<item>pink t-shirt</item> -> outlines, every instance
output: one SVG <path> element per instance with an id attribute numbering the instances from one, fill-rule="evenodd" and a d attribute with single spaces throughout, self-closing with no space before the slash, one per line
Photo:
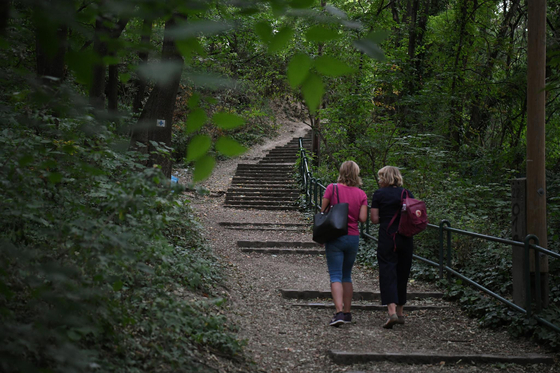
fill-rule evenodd
<path id="1" fill-rule="evenodd" d="M 323 198 L 329 199 L 331 206 L 339 202 L 349 204 L 348 223 L 348 235 L 359 235 L 358 223 L 359 213 L 362 205 L 367 205 L 367 197 L 364 191 L 357 187 L 353 187 L 337 184 L 338 194 L 338 198 L 335 194 L 333 197 L 334 188 L 332 183 L 326 189 Z M 339 197 L 341 201 L 337 201 Z"/>

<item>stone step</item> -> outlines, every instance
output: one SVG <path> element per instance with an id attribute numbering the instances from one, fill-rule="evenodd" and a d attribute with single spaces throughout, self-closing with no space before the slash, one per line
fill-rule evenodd
<path id="1" fill-rule="evenodd" d="M 286 182 L 286 181 L 262 180 L 257 181 L 255 180 L 232 180 L 232 186 L 235 185 L 235 186 L 244 185 L 248 187 L 267 187 L 271 188 L 280 187 L 291 185 L 293 181 Z"/>
<path id="2" fill-rule="evenodd" d="M 364 310 L 371 311 L 387 311 L 387 306 L 382 305 L 378 304 L 352 304 L 352 309 Z M 412 305 L 406 304 L 405 308 L 406 311 L 427 310 L 438 310 L 451 308 L 448 306 L 420 305 Z M 323 309 L 334 309 L 335 307 L 334 303 L 296 303 L 291 306 L 298 307 L 314 308 Z"/>
<path id="3" fill-rule="evenodd" d="M 332 299 L 332 295 L 330 291 L 314 290 L 305 290 L 283 289 L 279 289 L 283 297 L 289 299 L 314 299 L 318 298 L 327 299 Z M 436 292 L 407 292 L 407 299 L 413 300 L 431 298 L 442 298 L 444 293 Z M 353 300 L 380 300 L 380 292 L 364 291 L 353 291 Z"/>
<path id="4" fill-rule="evenodd" d="M 225 202 L 229 205 L 233 205 L 237 204 L 245 206 L 290 206 L 286 202 L 277 200 L 266 201 L 252 200 L 243 200 L 241 201 L 227 201 Z"/>
<path id="5" fill-rule="evenodd" d="M 232 182 L 234 180 L 246 180 L 250 181 L 257 180 L 255 181 L 263 180 L 267 180 L 282 181 L 291 183 L 295 183 L 294 179 L 286 175 L 278 174 L 277 175 L 271 174 L 266 174 L 262 173 L 264 174 L 259 174 L 254 176 L 246 175 L 236 175 L 232 178 Z"/>
<path id="6" fill-rule="evenodd" d="M 248 190 L 248 188 L 237 188 L 235 189 L 231 188 L 227 190 L 227 195 L 236 196 L 258 197 L 259 196 L 278 197 L 285 196 L 296 197 L 300 194 L 299 190 L 295 189 L 260 189 L 256 189 Z"/>
<path id="7" fill-rule="evenodd" d="M 287 179 L 284 177 L 269 177 L 267 176 L 251 178 L 247 177 L 239 177 L 237 176 L 232 178 L 231 182 L 234 184 L 244 183 L 245 184 L 253 184 L 257 185 L 262 184 L 276 184 L 289 185 L 294 184 L 294 179 Z"/>
<path id="8" fill-rule="evenodd" d="M 298 228 L 280 227 L 276 228 L 268 227 L 227 227 L 225 228 L 229 230 L 250 231 L 262 231 L 283 232 L 304 232 L 308 230 L 307 228 Z"/>
<path id="9" fill-rule="evenodd" d="M 432 364 L 440 366 L 441 362 L 450 363 L 456 363 L 461 362 L 475 364 L 506 364 L 508 363 L 521 365 L 542 364 L 554 364 L 554 359 L 552 356 L 536 354 L 510 355 L 496 355 L 482 354 L 478 355 L 470 354 L 453 354 L 410 352 L 393 352 L 389 353 L 367 352 L 353 352 L 334 350 L 329 350 L 328 354 L 336 364 L 355 364 L 373 362 L 387 361 L 396 363 L 415 364 Z"/>
<path id="10" fill-rule="evenodd" d="M 254 194 L 265 194 L 270 195 L 270 193 L 276 194 L 277 193 L 286 193 L 299 194 L 301 190 L 294 188 L 274 188 L 266 189 L 268 188 L 242 187 L 233 187 L 228 189 L 227 193 L 238 194 L 247 194 L 245 195 Z"/>
<path id="11" fill-rule="evenodd" d="M 265 197 L 261 196 L 257 197 L 252 197 L 248 196 L 238 197 L 227 196 L 224 203 L 234 203 L 236 202 L 241 203 L 248 202 L 246 203 L 253 202 L 261 202 L 265 204 L 276 202 L 277 203 L 289 205 L 293 205 L 297 200 L 297 198 L 284 197 L 280 196 Z"/>
<path id="12" fill-rule="evenodd" d="M 292 157 L 280 156 L 276 157 L 276 156 L 271 157 L 267 156 L 259 161 L 261 163 L 259 164 L 266 163 L 279 163 L 283 164 L 288 163 L 294 164 L 295 162 L 298 158 L 296 157 Z"/>
<path id="13" fill-rule="evenodd" d="M 286 223 L 252 222 L 219 222 L 218 224 L 221 226 L 256 226 L 269 227 L 273 226 L 292 227 L 306 227 L 310 225 L 306 223 Z"/>
<path id="14" fill-rule="evenodd" d="M 278 254 L 297 254 L 318 255 L 324 255 L 324 249 L 294 249 L 272 248 L 242 248 L 240 251 L 248 253 L 260 253 L 277 255 Z"/>
<path id="15" fill-rule="evenodd" d="M 292 173 L 295 171 L 294 166 L 287 165 L 287 166 L 264 165 L 262 164 L 253 164 L 251 165 L 243 165 L 243 167 L 237 167 L 237 172 L 275 172 Z"/>
<path id="16" fill-rule="evenodd" d="M 249 206 L 242 204 L 225 204 L 222 206 L 229 208 L 241 209 L 262 210 L 273 210 L 290 211 L 294 211 L 299 209 L 299 207 L 293 206 L 265 206 L 263 205 L 259 206 L 255 206 L 249 205 Z"/>
<path id="17" fill-rule="evenodd" d="M 286 154 L 299 156 L 299 149 L 273 149 L 267 152 L 268 155 L 275 154 Z"/>
<path id="18" fill-rule="evenodd" d="M 238 247 L 255 248 L 317 248 L 321 246 L 313 241 L 245 241 L 241 240 L 236 242 Z"/>
<path id="19" fill-rule="evenodd" d="M 281 176 L 288 177 L 292 176 L 295 172 L 295 170 L 286 170 L 286 171 L 270 169 L 238 169 L 235 174 L 235 176 L 257 176 L 262 175 Z"/>

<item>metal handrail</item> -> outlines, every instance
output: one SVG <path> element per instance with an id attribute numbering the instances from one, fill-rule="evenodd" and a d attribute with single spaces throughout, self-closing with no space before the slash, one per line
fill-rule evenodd
<path id="1" fill-rule="evenodd" d="M 423 257 L 413 254 L 413 258 L 421 261 L 439 269 L 439 278 L 444 279 L 444 272 L 448 273 L 446 279 L 450 280 L 452 274 L 515 310 L 524 314 L 528 317 L 532 317 L 538 322 L 560 333 L 560 327 L 540 317 L 532 312 L 531 285 L 530 266 L 529 268 L 530 249 L 534 249 L 535 263 L 535 273 L 540 273 L 539 257 L 541 253 L 560 260 L 560 254 L 538 246 L 538 238 L 534 235 L 528 235 L 523 242 L 515 241 L 468 231 L 451 227 L 451 223 L 446 220 L 442 220 L 439 225 L 428 224 L 428 228 L 439 230 L 439 259 L 438 263 Z M 525 257 L 526 299 L 526 304 L 524 308 L 497 294 L 480 284 L 451 268 L 452 247 L 451 238 L 452 233 L 464 235 L 524 248 Z M 320 207 L 320 198 L 326 188 L 318 179 L 314 178 L 308 164 L 306 152 L 303 146 L 303 140 L 300 136 L 299 142 L 300 150 L 300 172 L 306 205 L 312 207 L 316 213 Z M 370 232 L 370 226 L 369 211 L 372 207 L 368 205 L 368 212 L 366 222 L 360 224 L 360 238 L 378 241 Z M 536 304 L 536 313 L 542 312 L 540 276 L 535 276 Z M 444 231 L 447 235 L 447 246 L 446 255 L 444 255 Z"/>

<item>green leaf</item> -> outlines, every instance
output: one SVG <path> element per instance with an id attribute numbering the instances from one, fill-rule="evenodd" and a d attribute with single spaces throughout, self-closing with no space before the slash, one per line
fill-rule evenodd
<path id="1" fill-rule="evenodd" d="M 289 83 L 293 88 L 297 88 L 305 79 L 308 75 L 313 62 L 307 55 L 303 54 L 296 54 L 290 61 L 288 65 L 287 75 Z"/>
<path id="2" fill-rule="evenodd" d="M 52 172 L 48 174 L 48 179 L 50 183 L 56 184 L 62 181 L 63 177 L 63 175 L 57 172 Z"/>
<path id="3" fill-rule="evenodd" d="M 324 42 L 330 40 L 336 39 L 340 37 L 340 35 L 337 31 L 327 28 L 323 26 L 313 26 L 307 30 L 305 37 L 307 41 L 320 42 Z"/>
<path id="4" fill-rule="evenodd" d="M 268 52 L 272 54 L 282 50 L 287 46 L 291 39 L 293 34 L 293 30 L 289 27 L 285 26 L 276 33 L 272 38 L 269 45 Z"/>
<path id="5" fill-rule="evenodd" d="M 108 66 L 111 65 L 117 65 L 120 63 L 120 59 L 114 56 L 104 56 L 102 59 L 104 65 Z"/>
<path id="6" fill-rule="evenodd" d="M 372 31 L 369 35 L 368 33 L 367 39 L 372 40 L 375 44 L 379 45 L 380 44 L 387 39 L 390 35 L 389 31 L 385 30 L 380 30 L 382 31 Z"/>
<path id="7" fill-rule="evenodd" d="M 187 103 L 188 107 L 191 109 L 195 109 L 199 107 L 200 101 L 200 95 L 196 92 L 192 94 Z"/>
<path id="8" fill-rule="evenodd" d="M 304 82 L 302 86 L 302 91 L 304 98 L 311 113 L 315 113 L 319 106 L 321 102 L 322 97 L 324 93 L 324 87 L 322 82 L 321 77 L 314 73 L 310 73 L 308 77 Z"/>
<path id="9" fill-rule="evenodd" d="M 208 119 L 206 114 L 204 110 L 200 108 L 191 111 L 188 115 L 186 122 L 186 133 L 189 134 L 194 132 L 198 130 L 206 123 Z"/>
<path id="10" fill-rule="evenodd" d="M 131 78 L 131 74 L 129 73 L 121 73 L 120 72 L 119 77 L 120 82 L 124 84 L 128 82 Z"/>
<path id="11" fill-rule="evenodd" d="M 255 32 L 264 43 L 268 43 L 271 41 L 272 37 L 272 29 L 268 21 L 262 21 L 255 24 L 254 29 Z"/>
<path id="12" fill-rule="evenodd" d="M 247 148 L 241 145 L 235 140 L 230 137 L 223 136 L 218 139 L 215 144 L 216 150 L 225 155 L 231 157 L 239 155 L 247 151 Z"/>
<path id="13" fill-rule="evenodd" d="M 166 34 L 176 40 L 194 38 L 196 38 L 202 35 L 207 36 L 215 35 L 217 34 L 231 29 L 233 27 L 231 25 L 225 22 L 220 22 L 208 20 L 200 20 L 198 21 L 185 23 L 177 25 L 170 29 L 166 30 Z"/>
<path id="14" fill-rule="evenodd" d="M 207 153 L 211 146 L 211 140 L 209 136 L 203 135 L 197 135 L 191 139 L 187 148 L 186 161 L 192 161 L 198 159 Z"/>
<path id="15" fill-rule="evenodd" d="M 380 61 L 384 61 L 385 57 L 383 52 L 379 46 L 373 41 L 369 39 L 365 38 L 364 39 L 356 40 L 352 44 L 359 50 L 363 52 L 369 56 Z"/>
<path id="16" fill-rule="evenodd" d="M 74 72 L 77 82 L 86 85 L 87 87 L 91 86 L 93 77 L 92 72 L 91 74 L 94 65 L 100 61 L 99 57 L 94 52 L 90 50 L 91 51 L 69 51 L 66 55 L 66 61 L 70 69 Z"/>
<path id="17" fill-rule="evenodd" d="M 193 38 L 177 40 L 175 42 L 178 50 L 185 59 L 185 62 L 189 62 L 195 53 L 201 56 L 205 56 L 206 52 L 197 39 Z"/>
<path id="18" fill-rule="evenodd" d="M 34 157 L 30 155 L 25 155 L 20 158 L 19 158 L 18 162 L 20 167 L 25 167 L 32 163 L 34 161 Z"/>
<path id="19" fill-rule="evenodd" d="M 319 56 L 315 61 L 315 66 L 318 72 L 328 76 L 339 76 L 346 75 L 355 71 L 349 66 L 344 62 L 330 56 Z"/>
<path id="20" fill-rule="evenodd" d="M 224 112 L 219 112 L 214 114 L 212 118 L 212 122 L 216 124 L 219 128 L 226 129 L 232 129 L 240 126 L 244 124 L 245 120 L 237 115 Z"/>
<path id="21" fill-rule="evenodd" d="M 315 1 L 316 0 L 292 0 L 289 4 L 292 8 L 297 9 L 302 9 L 309 8 L 314 5 Z"/>
<path id="22" fill-rule="evenodd" d="M 113 290 L 116 291 L 120 291 L 123 287 L 123 282 L 120 280 L 118 280 L 113 283 Z"/>
<path id="23" fill-rule="evenodd" d="M 195 168 L 193 174 L 193 180 L 195 183 L 203 180 L 209 177 L 214 167 L 215 163 L 215 159 L 211 156 L 206 155 L 199 159 L 195 163 Z"/>

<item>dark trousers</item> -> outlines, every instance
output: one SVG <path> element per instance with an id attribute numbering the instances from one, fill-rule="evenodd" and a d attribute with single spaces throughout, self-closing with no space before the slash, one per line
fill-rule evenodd
<path id="1" fill-rule="evenodd" d="M 379 279 L 382 305 L 386 305 L 392 303 L 399 305 L 404 305 L 407 300 L 407 285 L 412 262 L 413 246 L 413 241 L 412 237 L 407 237 L 396 234 L 395 240 L 385 232 L 380 231 L 377 254 L 379 269 Z M 394 250 L 396 241 L 396 251 Z"/>

